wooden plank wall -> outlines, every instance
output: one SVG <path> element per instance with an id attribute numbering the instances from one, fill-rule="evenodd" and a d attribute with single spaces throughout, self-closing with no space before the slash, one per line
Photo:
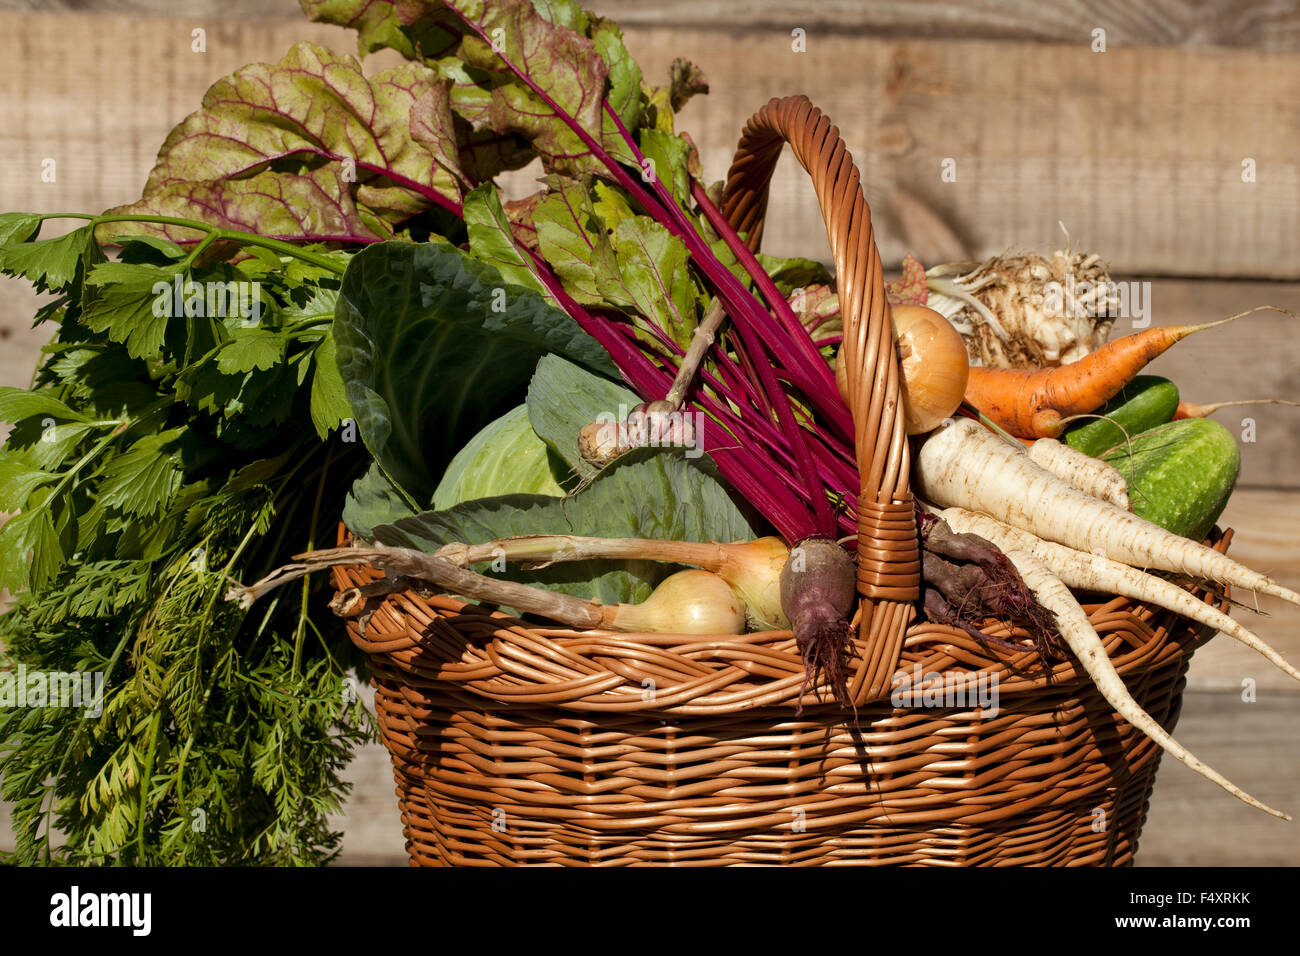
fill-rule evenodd
<path id="1" fill-rule="evenodd" d="M 739 28 L 721 5 L 617 0 L 601 7 L 626 24 L 628 44 L 650 78 L 662 77 L 676 55 L 694 59 L 712 79 L 712 93 L 688 105 L 682 122 L 697 141 L 710 177 L 723 176 L 743 120 L 771 96 L 805 92 L 837 122 L 865 177 L 886 261 L 897 262 L 908 249 L 930 263 L 964 254 L 987 256 L 1013 246 L 1055 248 L 1064 222 L 1077 246 L 1098 249 L 1118 272 L 1181 276 L 1300 278 L 1300 85 L 1291 21 L 1273 24 L 1262 5 L 1254 15 L 1190 16 L 1191 5 L 1173 4 L 1159 16 L 1135 17 L 1127 4 L 1067 5 L 1049 17 L 1043 4 L 826 4 L 802 12 L 796 3 L 758 2 Z M 352 50 L 351 34 L 295 18 L 251 19 L 0 12 L 0 76 L 6 96 L 0 205 L 58 200 L 82 208 L 96 198 L 132 199 L 167 128 L 192 109 L 210 80 L 251 59 L 275 59 L 294 41 L 308 39 Z M 821 227 L 798 171 L 782 169 L 774 186 L 771 252 L 806 251 Z M 47 156 L 60 159 L 61 188 L 34 191 Z M 50 72 L 51 56 L 62 59 L 75 49 L 81 69 Z M 1218 35 L 1238 43 L 1268 38 L 1262 49 L 1204 45 Z M 190 29 L 207 29 L 207 53 L 190 52 Z M 1107 30 L 1106 52 L 1092 52 L 1092 28 Z M 109 8 L 157 9 L 162 3 L 117 1 Z M 804 30 L 805 53 L 791 50 L 793 29 Z M 954 163 L 956 182 L 941 179 L 944 159 Z M 1255 182 L 1242 182 L 1244 160 L 1253 160 Z M 1017 19 L 1023 13 L 1017 41 L 1004 37 Z M 1156 45 L 1198 36 L 1197 46 Z M 292 5 L 277 1 L 270 9 L 292 12 Z"/>
<path id="2" fill-rule="evenodd" d="M 1100 25 L 1106 27 L 1111 42 L 1125 46 L 1223 46 L 1282 52 L 1300 50 L 1300 10 L 1276 0 L 1163 0 L 1138 4 L 1123 0 L 914 0 L 883 2 L 856 0 L 747 0 L 739 17 L 735 0 L 591 0 L 585 5 L 629 28 L 650 26 L 738 31 L 784 28 L 791 24 L 831 28 L 845 34 L 1070 42 Z M 207 19 L 300 18 L 298 0 L 2 0 L 0 9 L 48 12 L 84 12 L 203 17 Z"/>

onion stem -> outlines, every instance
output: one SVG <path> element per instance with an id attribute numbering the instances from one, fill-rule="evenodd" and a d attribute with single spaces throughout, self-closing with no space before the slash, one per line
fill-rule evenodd
<path id="1" fill-rule="evenodd" d="M 295 562 L 278 569 L 252 585 L 231 587 L 225 597 L 246 608 L 270 591 L 330 566 L 368 564 L 385 572 L 385 579 L 339 592 L 330 607 L 340 618 L 366 615 L 373 598 L 425 584 L 476 601 L 512 608 L 580 629 L 686 633 L 736 633 L 744 629 L 747 601 L 722 571 L 739 569 L 747 556 L 751 567 L 771 558 L 770 539 L 750 544 L 726 545 L 632 539 L 603 539 L 562 536 L 525 536 L 474 546 L 452 544 L 431 555 L 417 550 L 382 546 L 319 550 L 296 556 Z M 622 557 L 699 564 L 705 569 L 680 572 L 665 579 L 642 605 L 606 604 L 479 574 L 461 565 L 498 559 L 505 550 L 516 560 L 539 558 L 543 563 L 598 557 Z"/>
<path id="2" fill-rule="evenodd" d="M 527 562 L 532 569 L 554 563 L 595 559 L 632 560 L 648 560 L 693 565 L 717 572 L 750 546 L 746 543 L 726 544 L 631 538 L 604 538 L 568 535 L 526 535 L 499 539 L 476 545 L 469 545 L 457 542 L 445 545 L 436 552 L 435 556 L 461 567 L 501 559 L 511 562 Z"/>

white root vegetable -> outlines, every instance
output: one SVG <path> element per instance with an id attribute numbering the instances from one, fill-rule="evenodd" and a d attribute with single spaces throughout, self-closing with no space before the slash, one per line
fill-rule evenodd
<path id="1" fill-rule="evenodd" d="M 1189 752 L 1161 727 L 1131 696 L 1106 652 L 1105 647 L 1080 606 L 1063 582 L 1049 571 L 1034 555 L 1025 550 L 1013 549 L 1005 553 L 1040 603 L 1055 614 L 1060 633 L 1100 693 L 1117 714 L 1181 762 L 1244 802 L 1281 819 L 1290 820 L 1290 816 L 1268 806 L 1242 790 Z"/>
<path id="2" fill-rule="evenodd" d="M 985 514 L 1045 539 L 1086 551 L 1099 550 L 1111 559 L 1135 566 L 1175 572 L 1281 598 L 1300 606 L 1300 595 L 1204 545 L 1182 537 L 1071 486 L 1031 460 L 1023 447 L 1014 447 L 970 418 L 951 419 L 925 439 L 913 465 L 913 478 L 923 498 L 943 508 L 958 507 Z"/>
<path id="3" fill-rule="evenodd" d="M 1091 496 L 1109 502 L 1126 511 L 1133 511 L 1128 495 L 1127 481 L 1119 470 L 1109 463 L 1093 457 L 1052 438 L 1040 438 L 1028 447 L 1028 454 L 1031 460 L 1058 477 Z"/>
<path id="4" fill-rule="evenodd" d="M 1103 345 L 1118 313 L 1116 288 L 1098 255 L 1072 251 L 1068 247 L 1045 257 L 1034 254 L 1006 254 L 981 263 L 955 263 L 927 269 L 927 282 L 931 294 L 927 304 L 944 314 L 965 338 L 973 365 L 992 367 L 1041 367 L 1071 363 Z"/>
<path id="5" fill-rule="evenodd" d="M 1086 554 L 1060 544 L 1045 541 L 1027 532 L 1014 528 L 987 516 L 956 508 L 949 508 L 940 515 L 954 531 L 976 534 L 992 542 L 1004 551 L 1016 549 L 1028 551 L 1041 561 L 1069 588 L 1128 597 L 1170 610 L 1179 615 L 1222 631 L 1263 656 L 1293 679 L 1300 680 L 1300 672 L 1273 648 L 1225 613 L 1196 598 L 1186 590 L 1166 580 L 1096 554 Z"/>

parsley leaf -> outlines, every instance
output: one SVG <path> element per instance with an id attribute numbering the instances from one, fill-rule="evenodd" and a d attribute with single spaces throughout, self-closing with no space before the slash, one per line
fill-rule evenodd
<path id="1" fill-rule="evenodd" d="M 80 264 L 89 256 L 92 245 L 92 226 L 84 226 L 57 238 L 6 244 L 0 248 L 0 271 L 10 275 L 23 277 L 33 282 L 39 290 L 62 289 L 71 283 Z"/>

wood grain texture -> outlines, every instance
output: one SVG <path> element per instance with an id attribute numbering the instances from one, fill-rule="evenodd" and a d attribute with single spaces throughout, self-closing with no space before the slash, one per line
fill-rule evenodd
<path id="1" fill-rule="evenodd" d="M 704 66 L 712 91 L 687 105 L 680 124 L 697 140 L 708 177 L 721 178 L 734 150 L 737 124 L 773 96 L 804 92 L 837 123 L 864 177 L 884 259 L 895 264 L 910 248 L 931 265 L 889 197 L 900 188 L 941 215 L 972 255 L 981 258 L 1018 247 L 1045 251 L 1061 247 L 1063 222 L 1076 247 L 1100 252 L 1115 272 L 1167 275 L 1298 277 L 1300 271 L 1300 62 L 1294 54 L 1123 48 L 1095 55 L 1085 45 L 1049 46 L 988 41 L 888 40 L 809 31 L 807 53 L 793 53 L 788 34 L 741 35 L 652 29 L 629 31 L 627 43 L 649 77 L 661 77 L 673 55 L 685 56 Z M 773 253 L 790 254 L 823 232 L 805 176 L 787 160 L 773 182 L 767 244 Z M 1244 158 L 1255 161 L 1256 183 L 1241 182 Z M 951 160 L 957 181 L 941 180 L 944 160 Z"/>
<path id="2" fill-rule="evenodd" d="M 1204 323 L 1227 317 L 1261 305 L 1272 305 L 1295 313 L 1259 312 L 1220 328 L 1207 330 L 1183 340 L 1147 368 L 1176 382 L 1185 401 L 1207 404 L 1222 401 L 1273 397 L 1300 402 L 1300 283 L 1202 282 L 1150 279 L 1151 325 L 1160 326 Z M 1236 435 L 1243 459 L 1239 486 L 1300 488 L 1300 409 L 1282 406 L 1249 406 L 1221 410 L 1212 417 Z M 1118 320 L 1112 336 L 1134 332 L 1129 320 Z M 1247 420 L 1253 421 L 1253 436 L 1247 426 Z"/>
<path id="3" fill-rule="evenodd" d="M 343 778 L 353 786 L 342 814 L 330 817 L 330 825 L 344 833 L 340 863 L 348 866 L 408 866 L 390 755 L 380 743 L 373 743 L 360 748 L 343 773 Z M 373 707 L 373 692 L 367 687 L 369 706 Z"/>
<path id="4" fill-rule="evenodd" d="M 1292 590 L 1300 589 L 1300 490 L 1278 491 L 1246 488 L 1235 491 L 1219 523 L 1236 530 L 1229 555 L 1246 566 L 1265 573 Z M 1288 694 L 1296 697 L 1295 727 L 1300 721 L 1300 685 L 1253 651 L 1221 633 L 1194 654 L 1188 675 L 1188 685 L 1194 689 L 1241 692 L 1249 681 L 1260 694 Z M 1300 608 L 1267 596 L 1258 599 L 1259 614 L 1252 610 L 1256 605 L 1254 596 L 1246 592 L 1233 592 L 1234 599 L 1246 606 L 1233 608 L 1230 614 L 1295 665 L 1300 668 Z"/>
<path id="5" fill-rule="evenodd" d="M 1271 0 L 1169 0 L 1136 4 L 1128 0 L 887 0 L 746 0 L 743 17 L 738 18 L 736 0 L 586 0 L 584 5 L 629 27 L 670 26 L 683 29 L 766 30 L 833 26 L 840 33 L 867 33 L 879 37 L 940 37 L 1075 42 L 1099 27 L 1106 30 L 1108 43 L 1117 46 L 1237 46 L 1273 51 L 1300 51 L 1300 13 L 1293 4 Z M 0 0 L 0 10 L 187 16 L 218 18 L 289 18 L 301 16 L 297 0 Z"/>
<path id="6" fill-rule="evenodd" d="M 893 0 L 878 2 L 851 0 L 748 0 L 742 17 L 737 17 L 737 5 L 729 0 L 605 0 L 588 4 L 625 25 L 740 30 L 789 30 L 795 26 L 831 28 L 842 34 L 867 34 L 877 37 L 935 37 L 1047 41 L 1067 43 L 1090 42 L 1093 29 L 1104 28 L 1109 46 L 1242 46 L 1271 50 L 1300 50 L 1300 12 L 1291 4 L 1265 0 L 1166 0 L 1138 3 L 1122 0 Z"/>
<path id="7" fill-rule="evenodd" d="M 0 10 L 51 13 L 110 14 L 137 16 L 200 17 L 218 19 L 241 19 L 302 18 L 301 8 L 296 0 L 0 0 Z"/>
<path id="8" fill-rule="evenodd" d="M 0 111 L 0 209 L 45 212 L 68 211 L 91 212 L 136 200 L 168 130 L 199 106 L 203 93 L 215 80 L 249 62 L 278 60 L 295 41 L 313 41 L 355 53 L 353 35 L 339 28 L 296 20 L 214 21 L 206 27 L 206 53 L 192 53 L 190 19 L 4 13 L 0 15 Z M 42 161 L 55 159 L 55 182 L 42 181 Z"/>
<path id="9" fill-rule="evenodd" d="M 1175 760 L 1162 756 L 1145 826 L 1139 842 L 1137 866 L 1294 866 L 1300 863 L 1300 826 L 1265 815 L 1241 803 Z M 1295 733 L 1300 711 L 1300 696 L 1262 693 L 1252 704 L 1242 700 L 1239 694 L 1189 690 L 1186 694 L 1175 734 L 1178 740 L 1205 762 L 1260 799 L 1295 816 L 1300 813 L 1300 734 Z"/>
<path id="10" fill-rule="evenodd" d="M 633 17 L 626 41 L 651 81 L 662 81 L 674 56 L 699 62 L 712 82 L 712 93 L 687 105 L 680 122 L 699 144 L 708 179 L 723 177 L 743 121 L 771 96 L 803 91 L 838 123 L 865 177 L 885 261 L 895 263 L 910 249 L 930 264 L 957 251 L 983 257 L 1015 246 L 1049 250 L 1061 244 L 1064 221 L 1077 247 L 1099 250 L 1116 272 L 1166 275 L 1300 277 L 1300 55 L 1236 50 L 1110 47 L 1109 53 L 1091 53 L 1086 41 L 1060 46 L 987 40 L 898 40 L 809 26 L 806 53 L 792 53 L 789 30 L 736 31 L 637 26 Z M 213 20 L 204 55 L 190 52 L 191 18 L 0 13 L 0 156 L 0 209 L 96 209 L 135 199 L 166 131 L 193 109 L 210 82 L 248 61 L 277 59 L 295 41 L 308 39 L 352 51 L 351 33 L 294 19 Z M 767 243 L 773 253 L 827 254 L 807 177 L 786 163 L 776 173 Z M 49 156 L 57 161 L 58 183 L 41 183 L 41 162 Z M 1255 160 L 1257 182 L 1241 182 L 1242 159 Z M 943 160 L 955 162 L 956 182 L 941 181 Z M 68 50 L 77 50 L 77 68 L 50 68 L 68 62 Z M 946 227 L 936 242 L 935 219 Z"/>

